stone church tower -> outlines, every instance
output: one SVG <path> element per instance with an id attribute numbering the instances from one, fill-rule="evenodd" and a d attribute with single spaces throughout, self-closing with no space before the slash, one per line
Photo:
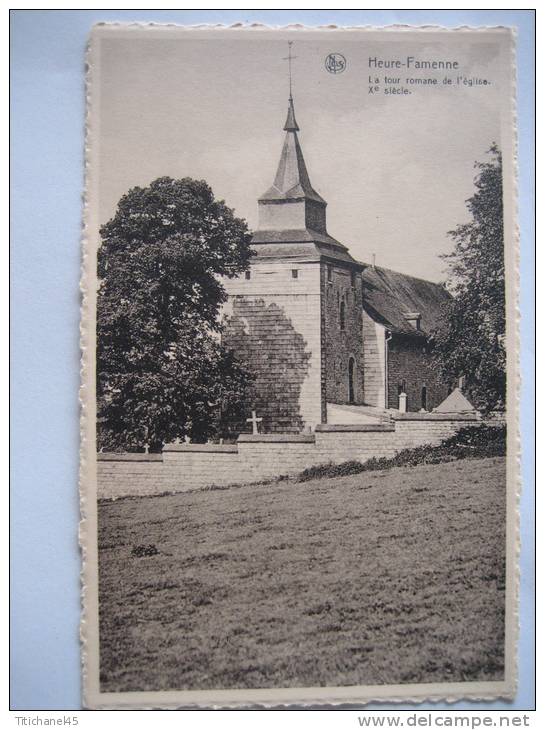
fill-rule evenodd
<path id="1" fill-rule="evenodd" d="M 362 404 L 364 394 L 362 326 L 362 264 L 353 259 L 347 248 L 328 234 L 326 224 L 326 202 L 312 187 L 299 140 L 293 100 L 290 94 L 285 130 L 285 138 L 273 184 L 258 201 L 259 222 L 251 243 L 255 253 L 250 270 L 239 278 L 222 280 L 229 297 L 223 311 L 226 323 L 223 340 L 250 368 L 255 375 L 253 403 L 247 405 L 263 418 L 262 431 L 292 433 L 311 429 L 327 420 L 327 402 L 343 404 Z"/>

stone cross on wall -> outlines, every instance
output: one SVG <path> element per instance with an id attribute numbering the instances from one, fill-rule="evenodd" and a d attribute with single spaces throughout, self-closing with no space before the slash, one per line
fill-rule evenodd
<path id="1" fill-rule="evenodd" d="M 252 433 L 254 434 L 258 434 L 259 432 L 258 427 L 258 423 L 262 422 L 263 418 L 257 418 L 255 409 L 251 411 L 252 415 L 251 418 L 246 419 L 247 422 L 251 422 L 252 424 Z"/>

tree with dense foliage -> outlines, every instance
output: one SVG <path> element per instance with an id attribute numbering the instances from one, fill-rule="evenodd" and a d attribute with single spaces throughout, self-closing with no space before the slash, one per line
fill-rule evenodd
<path id="1" fill-rule="evenodd" d="M 251 254 L 249 234 L 246 223 L 221 201 L 215 200 L 212 190 L 205 182 L 186 178 L 179 180 L 162 177 L 145 188 L 135 187 L 122 197 L 113 218 L 101 228 L 102 244 L 98 253 L 97 346 L 97 385 L 98 447 L 107 450 L 159 450 L 164 443 L 188 436 L 193 440 L 202 441 L 218 433 L 224 418 L 238 415 L 251 376 L 221 344 L 219 310 L 227 295 L 218 276 L 233 277 L 248 268 Z"/>
<path id="2" fill-rule="evenodd" d="M 445 257 L 449 263 L 449 285 L 454 298 L 447 304 L 443 324 L 435 336 L 435 351 L 437 362 L 446 378 L 452 381 L 464 375 L 466 393 L 475 406 L 486 413 L 505 404 L 506 372 L 505 327 L 505 286 L 502 185 L 502 157 L 497 145 L 493 145 L 489 151 L 490 158 L 484 162 L 476 162 L 475 194 L 465 202 L 472 219 L 449 232 L 454 241 L 454 251 Z"/>

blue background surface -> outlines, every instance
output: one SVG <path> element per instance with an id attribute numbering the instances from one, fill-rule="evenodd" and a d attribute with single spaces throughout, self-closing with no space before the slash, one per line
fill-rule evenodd
<path id="1" fill-rule="evenodd" d="M 101 21 L 149 21 L 185 24 L 247 22 L 326 24 L 373 24 L 510 25 L 518 27 L 518 96 L 521 263 L 522 460 L 523 486 L 521 501 L 521 603 L 519 657 L 519 690 L 515 702 L 402 705 L 373 704 L 366 709 L 533 709 L 535 694 L 534 671 L 534 176 L 534 14 L 529 11 L 500 11 L 228 10 L 160 11 L 32 10 L 11 12 L 11 159 L 12 227 L 11 250 L 12 387 L 11 462 L 11 710 L 74 709 L 81 708 L 79 632 L 78 466 L 79 302 L 80 240 L 84 150 L 84 50 L 91 24 Z"/>

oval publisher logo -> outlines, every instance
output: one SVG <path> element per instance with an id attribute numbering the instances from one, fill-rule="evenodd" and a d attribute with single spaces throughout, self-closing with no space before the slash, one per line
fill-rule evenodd
<path id="1" fill-rule="evenodd" d="M 338 53 L 330 53 L 325 60 L 325 67 L 328 72 L 335 74 L 339 74 L 345 71 L 346 67 L 346 59 L 342 54 Z"/>

